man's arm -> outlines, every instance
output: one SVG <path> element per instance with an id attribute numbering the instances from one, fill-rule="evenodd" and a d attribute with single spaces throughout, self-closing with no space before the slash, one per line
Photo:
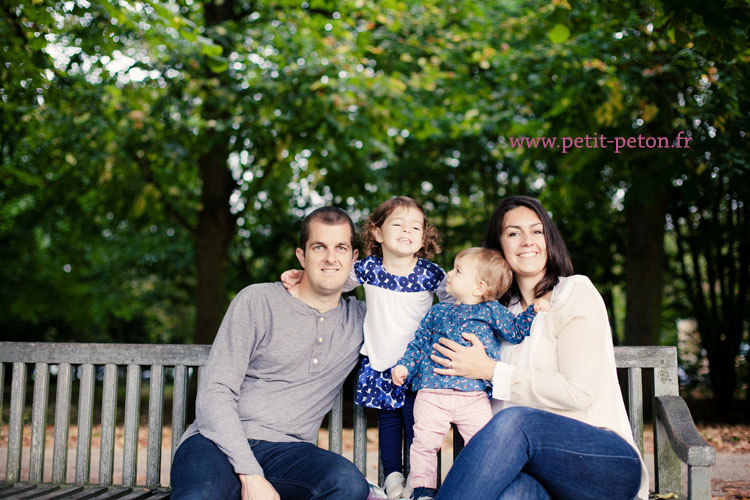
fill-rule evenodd
<path id="1" fill-rule="evenodd" d="M 238 404 L 242 382 L 245 377 L 250 359 L 261 337 L 256 326 L 251 310 L 252 291 L 246 288 L 237 295 L 228 308 L 211 349 L 208 361 L 203 371 L 196 403 L 196 422 L 201 434 L 215 443 L 227 457 L 237 474 L 262 475 L 263 471 L 250 447 L 241 424 L 238 409 Z"/>

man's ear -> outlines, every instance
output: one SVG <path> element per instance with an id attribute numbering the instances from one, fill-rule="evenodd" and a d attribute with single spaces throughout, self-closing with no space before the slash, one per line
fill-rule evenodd
<path id="1" fill-rule="evenodd" d="M 354 249 L 352 253 L 352 256 L 353 260 L 357 260 L 359 253 L 357 249 Z"/>
<path id="2" fill-rule="evenodd" d="M 303 270 L 305 267 L 305 253 L 303 249 L 299 248 L 297 248 L 295 252 L 297 258 Z"/>

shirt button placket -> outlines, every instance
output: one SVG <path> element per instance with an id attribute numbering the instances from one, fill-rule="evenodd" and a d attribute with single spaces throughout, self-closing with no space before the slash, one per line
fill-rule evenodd
<path id="1" fill-rule="evenodd" d="M 310 371 L 315 372 L 319 370 L 320 366 L 320 351 L 319 347 L 323 342 L 323 335 L 321 331 L 323 322 L 324 322 L 324 317 L 318 317 L 318 326 L 317 345 L 313 347 L 312 357 Z"/>

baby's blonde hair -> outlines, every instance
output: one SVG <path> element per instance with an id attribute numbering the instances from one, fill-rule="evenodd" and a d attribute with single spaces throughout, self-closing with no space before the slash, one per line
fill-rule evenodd
<path id="1" fill-rule="evenodd" d="M 456 255 L 456 259 L 463 258 L 471 258 L 475 260 L 479 280 L 484 281 L 487 285 L 487 289 L 481 298 L 483 302 L 499 299 L 510 288 L 512 281 L 512 273 L 505 259 L 499 251 L 487 248 L 471 247 L 462 250 Z"/>

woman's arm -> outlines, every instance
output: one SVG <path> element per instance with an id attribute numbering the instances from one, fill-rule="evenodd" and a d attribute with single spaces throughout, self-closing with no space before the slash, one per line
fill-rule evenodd
<path id="1" fill-rule="evenodd" d="M 540 337 L 536 340 L 530 366 L 521 367 L 502 362 L 496 367 L 493 379 L 493 398 L 509 400 L 520 405 L 563 410 L 582 410 L 588 408 L 599 389 L 605 371 L 609 367 L 607 345 L 611 343 L 611 335 L 605 306 L 600 296 L 592 284 L 587 280 L 572 284 L 574 288 L 563 303 L 558 305 L 547 314 L 542 330 L 537 333 Z"/>

